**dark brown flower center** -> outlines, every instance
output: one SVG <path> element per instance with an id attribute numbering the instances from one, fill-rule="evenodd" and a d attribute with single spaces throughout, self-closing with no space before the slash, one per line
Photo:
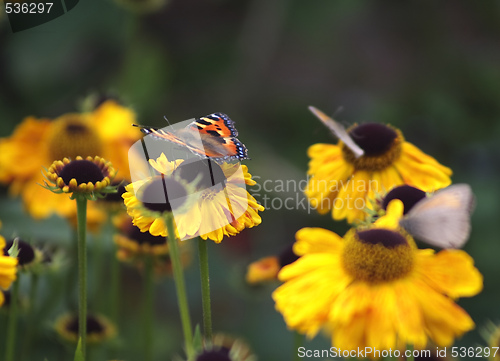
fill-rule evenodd
<path id="1" fill-rule="evenodd" d="M 74 160 L 64 166 L 59 175 L 64 181 L 67 185 L 73 178 L 77 180 L 77 184 L 81 184 L 90 182 L 94 184 L 98 182 L 103 180 L 104 176 L 100 168 L 95 163 L 88 160 Z"/>
<path id="2" fill-rule="evenodd" d="M 20 266 L 28 264 L 32 262 L 35 258 L 35 253 L 33 247 L 28 243 L 22 240 L 18 240 L 18 245 L 19 251 L 17 259 Z M 8 250 L 13 246 L 14 240 L 6 241 L 6 245 L 4 249 L 4 255 L 8 255 Z"/>
<path id="3" fill-rule="evenodd" d="M 283 267 L 294 262 L 299 258 L 293 251 L 293 244 L 289 246 L 280 253 L 279 257 L 279 261 L 280 267 Z"/>
<path id="4" fill-rule="evenodd" d="M 342 259 L 345 270 L 355 279 L 373 284 L 384 282 L 389 282 L 404 277 L 412 270 L 414 263 L 414 251 L 404 236 L 396 232 L 383 229 L 372 229 L 359 232 L 351 231 L 344 237 L 346 241 Z"/>
<path id="5" fill-rule="evenodd" d="M 389 127 L 383 124 L 373 123 L 366 123 L 355 127 L 348 133 L 357 145 L 364 150 L 366 156 L 377 156 L 383 154 L 389 150 L 398 135 L 396 131 Z"/>
<path id="6" fill-rule="evenodd" d="M 79 156 L 85 157 L 90 156 L 102 155 L 102 142 L 96 130 L 91 128 L 83 115 L 77 114 L 68 114 L 54 121 L 48 139 L 49 156 L 51 160 L 67 158 L 75 158 Z"/>
<path id="7" fill-rule="evenodd" d="M 91 315 L 87 315 L 87 334 L 99 334 L 103 333 L 104 329 L 104 327 L 98 319 Z M 78 334 L 79 330 L 79 321 L 78 317 L 74 316 L 68 323 L 66 327 L 67 331 L 76 334 Z"/>
<path id="8" fill-rule="evenodd" d="M 388 249 L 407 244 L 407 239 L 400 234 L 389 230 L 383 229 L 370 229 L 372 230 L 361 231 L 357 233 L 359 240 L 366 243 L 375 245 L 376 244 L 381 244 Z"/>
<path id="9" fill-rule="evenodd" d="M 181 206 L 185 202 L 185 198 L 187 195 L 187 190 L 181 183 L 170 177 L 158 176 L 151 182 L 143 186 L 143 190 L 139 198 L 139 199 L 147 209 L 158 212 L 170 212 Z"/>
<path id="10" fill-rule="evenodd" d="M 394 199 L 398 199 L 402 201 L 404 205 L 404 215 L 417 203 L 421 200 L 426 197 L 426 193 L 420 189 L 406 185 L 393 188 L 384 198 L 382 202 L 382 206 L 385 211 L 389 203 Z"/>
<path id="11" fill-rule="evenodd" d="M 196 361 L 232 361 L 229 355 L 230 354 L 230 350 L 225 347 L 220 348 L 222 349 L 214 350 L 210 350 L 208 351 L 206 350 L 200 355 L 196 358 Z"/>
<path id="12" fill-rule="evenodd" d="M 366 123 L 352 128 L 349 132 L 349 134 L 353 140 L 364 152 L 363 156 L 357 157 L 344 143 L 342 147 L 343 156 L 346 161 L 353 164 L 357 170 L 376 171 L 382 170 L 393 164 L 394 161 L 398 159 L 401 153 L 401 144 L 404 140 L 401 132 L 386 125 L 375 123 Z"/>
<path id="13" fill-rule="evenodd" d="M 197 161 L 188 163 L 183 162 L 172 174 L 177 175 L 189 183 L 198 178 L 201 178 L 197 186 L 199 190 L 207 189 L 219 184 L 224 184 L 226 178 L 224 173 L 219 165 L 209 159 L 202 159 Z"/>

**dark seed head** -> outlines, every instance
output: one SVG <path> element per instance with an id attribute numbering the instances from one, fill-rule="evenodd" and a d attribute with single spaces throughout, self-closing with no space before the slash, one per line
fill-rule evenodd
<path id="1" fill-rule="evenodd" d="M 407 244 L 408 243 L 405 237 L 398 233 L 389 230 L 383 229 L 372 229 L 368 230 L 357 232 L 357 235 L 360 241 L 370 244 L 376 244 L 380 243 L 387 248 L 394 248 L 398 246 Z"/>
<path id="2" fill-rule="evenodd" d="M 3 292 L 4 298 L 4 302 L 2 306 L 5 307 L 10 305 L 11 301 L 11 295 L 10 291 L 2 290 L 0 290 L 0 292 Z"/>
<path id="3" fill-rule="evenodd" d="M 283 250 L 279 256 L 279 261 L 280 267 L 283 267 L 294 262 L 299 258 L 293 251 L 293 244 L 292 244 Z"/>
<path id="4" fill-rule="evenodd" d="M 196 361 L 232 361 L 229 355 L 230 351 L 228 348 L 224 347 L 220 348 L 222 349 L 215 350 L 205 351 L 200 355 L 196 358 Z"/>
<path id="5" fill-rule="evenodd" d="M 162 177 L 164 176 L 155 178 L 151 183 L 146 184 L 141 196 L 140 199 L 144 206 L 150 210 L 160 212 L 171 212 L 176 207 L 180 206 L 177 201 L 173 207 L 172 203 L 176 200 L 181 199 L 187 196 L 186 188 L 180 183 L 174 179 L 169 177 Z"/>
<path id="6" fill-rule="evenodd" d="M 388 151 L 398 135 L 396 131 L 386 125 L 375 123 L 366 123 L 355 127 L 349 133 L 349 134 L 357 145 L 364 150 L 366 156 L 375 156 L 383 154 Z"/>
<path id="7" fill-rule="evenodd" d="M 426 193 L 420 189 L 406 185 L 393 188 L 385 197 L 382 202 L 382 206 L 385 211 L 389 203 L 394 199 L 398 199 L 402 201 L 404 205 L 404 215 L 417 203 L 421 200 L 426 197 Z"/>
<path id="8" fill-rule="evenodd" d="M 97 333 L 98 334 L 103 332 L 104 328 L 102 324 L 100 323 L 98 319 L 91 315 L 87 315 L 87 334 Z M 73 333 L 78 334 L 79 330 L 79 320 L 77 316 L 74 316 L 67 325 L 67 327 L 66 327 L 68 331 Z"/>
<path id="9" fill-rule="evenodd" d="M 18 262 L 20 266 L 25 265 L 30 263 L 34 260 L 35 256 L 35 253 L 33 247 L 28 243 L 22 240 L 18 240 L 19 253 L 18 256 Z M 12 246 L 15 240 L 11 240 L 6 242 L 6 246 L 4 249 L 4 255 L 8 255 L 8 251 Z"/>
<path id="10" fill-rule="evenodd" d="M 177 175 L 189 183 L 195 180 L 196 178 L 201 176 L 201 180 L 198 184 L 198 189 L 206 189 L 214 186 L 217 184 L 225 182 L 226 178 L 220 166 L 216 163 L 209 159 L 203 159 L 189 163 L 182 163 L 172 174 Z"/>
<path id="11" fill-rule="evenodd" d="M 90 182 L 94 184 L 98 182 L 103 180 L 104 176 L 100 168 L 96 164 L 91 161 L 87 160 L 74 160 L 64 166 L 59 175 L 64 181 L 67 185 L 73 178 L 77 180 L 77 184 L 81 184 Z"/>

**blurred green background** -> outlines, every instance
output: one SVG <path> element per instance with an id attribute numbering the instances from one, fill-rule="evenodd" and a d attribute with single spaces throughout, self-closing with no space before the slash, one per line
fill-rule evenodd
<path id="1" fill-rule="evenodd" d="M 471 183 L 478 200 L 472 220 L 472 236 L 466 247 L 484 276 L 484 291 L 478 296 L 458 302 L 470 313 L 478 327 L 458 341 L 458 345 L 473 346 L 483 342 L 479 333 L 489 320 L 500 321 L 500 295 L 498 222 L 500 207 L 500 1 L 366 1 L 172 0 L 151 13 L 141 14 L 110 0 L 82 0 L 70 13 L 41 26 L 13 34 L 3 13 L 0 21 L 0 137 L 8 136 L 26 115 L 53 118 L 76 109 L 89 93 L 115 97 L 136 111 L 139 123 L 164 127 L 163 115 L 174 122 L 219 111 L 228 114 L 235 122 L 252 159 L 245 162 L 252 174 L 262 180 L 305 179 L 308 159 L 306 151 L 310 144 L 336 141 L 306 108 L 313 104 L 345 124 L 370 121 L 389 123 L 401 129 L 406 139 L 454 170 L 453 181 Z M 294 240 L 294 233 L 303 226 L 321 226 L 343 234 L 348 225 L 304 210 L 269 209 L 262 213 L 263 224 L 210 247 L 214 329 L 244 337 L 261 360 L 287 361 L 292 358 L 292 335 L 275 309 L 269 293 L 277 286 L 249 287 L 243 282 L 247 263 L 278 251 Z M 115 358 L 132 361 L 141 360 L 140 339 L 141 278 L 134 269 L 124 267 L 120 343 L 94 351 L 94 361 Z M 19 200 L 8 198 L 6 188 L 0 190 L 0 216 L 3 236 L 15 234 L 69 248 L 69 227 L 58 218 L 35 222 L 24 214 Z M 156 360 L 166 360 L 183 351 L 173 283 L 169 278 L 158 285 L 156 301 Z M 56 338 L 50 324 L 68 306 L 65 300 L 50 300 L 41 320 L 36 324 L 23 324 L 19 327 L 35 327 L 38 336 L 33 350 L 37 360 L 69 360 L 71 354 Z M 190 301 L 194 322 L 202 322 L 198 270 L 195 262 L 187 271 Z M 62 281 L 56 277 L 41 284 L 40 300 L 49 300 L 50 282 Z M 99 239 L 107 257 L 112 257 L 109 233 Z M 319 335 L 307 348 L 328 348 L 328 340 Z M 0 314 L 0 348 L 4 341 L 5 314 Z M 101 291 L 94 289 L 92 305 L 99 311 Z M 293 189 L 290 193 L 278 192 L 267 196 L 286 198 L 294 195 Z M 90 282 L 99 280 L 98 274 L 90 274 Z M 139 7 L 150 0 L 135 1 Z"/>

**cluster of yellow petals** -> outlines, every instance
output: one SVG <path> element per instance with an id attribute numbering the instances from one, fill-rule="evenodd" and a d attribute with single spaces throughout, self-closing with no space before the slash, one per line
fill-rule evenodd
<path id="1" fill-rule="evenodd" d="M 364 220 L 366 216 L 365 208 L 373 209 L 370 200 L 376 199 L 377 194 L 384 193 L 396 186 L 406 184 L 428 192 L 446 187 L 451 184 L 451 169 L 444 166 L 409 142 L 402 141 L 400 156 L 384 169 L 375 171 L 356 169 L 353 164 L 347 161 L 344 157 L 341 142 L 337 145 L 329 144 L 313 144 L 307 152 L 310 158 L 308 174 L 310 178 L 305 193 L 313 207 L 321 214 L 331 212 L 333 219 L 338 220 L 346 219 L 350 223 Z"/>
<path id="2" fill-rule="evenodd" d="M 47 174 L 47 178 L 65 193 L 71 193 L 75 192 L 80 193 L 86 193 L 99 192 L 110 185 L 113 178 L 115 177 L 116 173 L 110 162 L 98 156 L 92 157 L 85 157 L 85 160 L 91 162 L 97 166 L 103 175 L 102 180 L 96 182 L 78 183 L 77 179 L 73 178 L 66 184 L 66 183 L 60 175 L 64 168 L 66 166 L 72 162 L 72 160 L 68 158 L 61 160 L 54 161 L 49 168 Z M 81 156 L 77 156 L 74 160 L 79 161 L 84 160 Z"/>
<path id="3" fill-rule="evenodd" d="M 367 347 L 382 349 L 405 348 L 409 343 L 416 348 L 425 348 L 430 341 L 439 346 L 450 346 L 455 338 L 474 328 L 474 323 L 468 314 L 452 300 L 457 298 L 474 296 L 482 290 L 482 276 L 473 264 L 473 259 L 462 250 L 443 250 L 437 253 L 429 249 L 419 250 L 414 248 L 414 264 L 410 272 L 399 278 L 388 282 L 369 282 L 357 279 L 344 268 L 343 255 L 346 242 L 343 238 L 328 230 L 317 228 L 304 228 L 297 232 L 293 251 L 301 257 L 295 262 L 281 269 L 279 279 L 284 282 L 273 294 L 277 310 L 282 313 L 289 328 L 313 338 L 322 328 L 331 334 L 333 346 L 348 350 Z"/>
<path id="4" fill-rule="evenodd" d="M 12 257 L 4 255 L 4 249 L 6 245 L 5 239 L 0 235 L 0 288 L 6 291 L 17 278 L 17 270 L 18 260 Z M 0 307 L 4 302 L 4 296 L 0 289 Z"/>

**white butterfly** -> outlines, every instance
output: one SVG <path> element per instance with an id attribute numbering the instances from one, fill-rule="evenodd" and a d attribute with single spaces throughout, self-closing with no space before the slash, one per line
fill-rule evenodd
<path id="1" fill-rule="evenodd" d="M 470 236 L 470 216 L 474 209 L 475 203 L 475 198 L 469 185 L 465 184 L 456 184 L 436 192 L 431 196 L 424 198 L 414 205 L 406 215 L 400 220 L 399 224 L 409 233 L 416 238 L 429 244 L 435 246 L 442 248 L 462 248 Z"/>

